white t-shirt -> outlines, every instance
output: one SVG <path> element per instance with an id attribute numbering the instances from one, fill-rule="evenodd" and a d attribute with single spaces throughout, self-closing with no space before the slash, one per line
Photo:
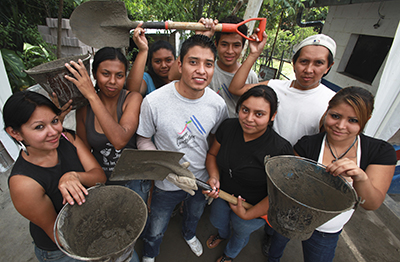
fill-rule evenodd
<path id="1" fill-rule="evenodd" d="M 207 181 L 209 177 L 205 165 L 206 154 L 209 148 L 207 138 L 210 133 L 214 134 L 221 122 L 228 117 L 227 108 L 225 103 L 221 97 L 207 87 L 202 97 L 195 99 L 189 99 L 184 97 L 179 94 L 175 87 L 176 80 L 147 95 L 142 102 L 137 134 L 147 138 L 154 136 L 155 147 L 159 150 L 164 150 L 181 152 L 185 154 L 179 163 L 190 162 L 189 170 L 194 174 L 196 178 Z M 155 185 L 162 190 L 171 191 L 181 190 L 166 180 L 161 181 L 155 181 Z"/>
<path id="2" fill-rule="evenodd" d="M 335 233 L 341 230 L 344 226 L 350 219 L 354 213 L 355 209 L 350 209 L 350 210 L 343 212 L 317 228 L 315 229 L 321 232 L 328 233 Z M 323 155 L 325 144 L 326 138 L 326 134 L 321 144 L 321 148 L 318 160 L 318 163 L 322 163 L 323 159 Z M 357 166 L 360 166 L 361 156 L 360 136 L 359 138 L 358 136 L 358 141 L 359 141 L 357 149 Z M 349 182 L 350 185 L 353 186 L 353 182 Z"/>
<path id="3" fill-rule="evenodd" d="M 213 77 L 209 87 L 222 97 L 227 105 L 228 109 L 229 117 L 232 118 L 237 118 L 236 110 L 236 106 L 239 96 L 231 94 L 228 90 L 230 84 L 235 74 L 224 71 L 217 65 L 217 62 L 215 62 L 215 68 Z M 258 83 L 258 79 L 256 74 L 252 69 L 249 73 L 245 83 L 250 84 Z"/>
<path id="4" fill-rule="evenodd" d="M 321 83 L 317 88 L 306 90 L 300 90 L 290 86 L 293 81 L 271 79 L 268 84 L 277 93 L 278 101 L 277 115 L 274 121 L 273 128 L 276 132 L 290 142 L 292 146 L 302 137 L 305 135 L 312 135 L 319 132 L 319 121 L 326 110 L 330 100 L 336 93 Z"/>

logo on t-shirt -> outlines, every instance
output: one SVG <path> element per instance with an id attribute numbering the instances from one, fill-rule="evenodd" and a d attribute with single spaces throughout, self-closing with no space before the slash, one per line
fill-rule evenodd
<path id="1" fill-rule="evenodd" d="M 187 147 L 193 148 L 199 146 L 196 141 L 196 130 L 202 135 L 207 135 L 207 133 L 203 127 L 198 119 L 193 115 L 190 118 L 190 120 L 185 122 L 185 125 L 182 131 L 178 133 L 177 143 L 178 147 L 182 148 Z"/>

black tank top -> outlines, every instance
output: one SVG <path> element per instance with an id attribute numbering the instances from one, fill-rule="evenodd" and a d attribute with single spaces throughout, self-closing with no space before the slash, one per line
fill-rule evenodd
<path id="1" fill-rule="evenodd" d="M 98 133 L 95 129 L 94 122 L 94 113 L 89 104 L 87 107 L 86 124 L 85 122 L 86 130 L 87 140 L 92 150 L 92 152 L 96 159 L 103 169 L 107 177 L 107 184 L 114 184 L 123 185 L 127 183 L 127 181 L 110 182 L 108 179 L 110 176 L 121 154 L 123 149 L 119 150 L 116 150 L 109 140 L 105 134 Z M 123 112 L 122 108 L 127 95 L 128 95 L 127 90 L 123 89 L 120 94 L 117 104 L 117 111 L 118 123 L 122 116 Z M 136 149 L 136 132 L 124 148 L 131 148 Z"/>
<path id="2" fill-rule="evenodd" d="M 81 172 L 85 171 L 78 157 L 75 146 L 73 145 L 62 136 L 61 135 L 59 146 L 57 149 L 59 161 L 57 165 L 53 167 L 44 167 L 38 166 L 26 161 L 21 155 L 21 152 L 15 163 L 10 175 L 9 179 L 15 175 L 24 175 L 33 179 L 41 185 L 44 189 L 46 194 L 48 195 L 52 202 L 56 212 L 58 214 L 63 206 L 62 202 L 63 198 L 61 193 L 58 188 L 58 184 L 60 179 L 66 172 L 73 171 Z M 43 250 L 51 251 L 58 250 L 57 246 L 46 233 L 43 229 L 31 222 L 30 223 L 30 233 L 36 245 Z"/>

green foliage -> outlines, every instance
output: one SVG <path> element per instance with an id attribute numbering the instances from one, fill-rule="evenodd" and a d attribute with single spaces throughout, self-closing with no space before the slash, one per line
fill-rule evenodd
<path id="1" fill-rule="evenodd" d="M 277 40 L 274 48 L 273 57 L 277 58 L 281 58 L 283 52 L 284 54 L 283 58 L 290 61 L 292 57 L 292 50 L 294 45 L 300 42 L 308 36 L 316 34 L 312 27 L 305 28 L 301 28 L 296 26 L 292 29 L 294 33 L 289 30 L 280 30 L 278 34 Z M 267 30 L 268 39 L 265 48 L 268 52 L 270 54 L 275 38 L 276 30 Z"/>
<path id="2" fill-rule="evenodd" d="M 55 60 L 55 56 L 52 52 L 48 52 L 43 46 L 36 46 L 26 43 L 25 42 L 23 52 L 16 51 L 5 49 L 1 49 L 2 56 L 3 58 L 8 76 L 13 93 L 14 92 L 24 89 L 34 84 L 36 82 L 23 71 L 39 65 L 50 61 Z"/>
<path id="3" fill-rule="evenodd" d="M 35 83 L 23 70 L 26 69 L 22 59 L 21 60 L 22 53 L 11 50 L 3 49 L 2 48 L 1 52 L 7 73 L 10 84 L 13 92 L 19 91 L 24 89 L 30 86 Z"/>
<path id="4" fill-rule="evenodd" d="M 230 15 L 238 1 L 225 0 L 224 1 L 212 0 L 207 1 L 203 0 L 198 1 L 188 0 L 177 0 L 173 1 L 169 0 L 137 0 L 133 1 L 129 0 L 124 0 L 128 12 L 128 16 L 131 20 L 138 21 L 165 21 L 169 20 L 179 22 L 191 22 L 198 21 L 201 17 L 220 18 Z M 244 15 L 245 7 L 244 5 L 237 15 L 242 16 Z"/>
<path id="5" fill-rule="evenodd" d="M 46 22 L 45 18 L 50 17 L 54 18 L 58 17 L 59 0 L 2 0 L 2 6 L 0 10 L 0 22 L 3 23 L 3 22 L 8 23 L 8 20 L 12 20 L 17 21 L 17 14 L 23 14 L 26 18 L 29 23 L 33 25 L 44 25 Z M 69 18 L 73 10 L 77 5 L 74 0 L 64 0 L 63 9 L 63 18 Z"/>

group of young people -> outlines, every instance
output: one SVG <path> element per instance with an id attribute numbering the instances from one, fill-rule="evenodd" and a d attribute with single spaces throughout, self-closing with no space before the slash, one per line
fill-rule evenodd
<path id="1" fill-rule="evenodd" d="M 362 131 L 372 113 L 374 101 L 370 91 L 356 87 L 344 88 L 336 94 L 321 83 L 321 78 L 328 73 L 334 62 L 336 44 L 330 37 L 320 34 L 305 39 L 294 48 L 293 66 L 296 77 L 294 81 L 274 80 L 259 83 L 251 67 L 264 48 L 267 35 L 263 33 L 263 40 L 250 42 L 250 54 L 242 65 L 238 61 L 246 40 L 238 34 L 216 32 L 214 41 L 210 39 L 218 20 L 200 19 L 211 30 L 203 34 L 196 34 L 184 41 L 176 60 L 173 46 L 165 42 L 155 42 L 149 50 L 144 30 L 136 27 L 133 38 L 140 51 L 127 77 L 127 60 L 118 49 L 107 47 L 100 49 L 94 57 L 92 72 L 96 82 L 94 86 L 81 60 L 65 65 L 75 78 L 66 76 L 67 80 L 72 81 L 89 101 L 89 105 L 78 110 L 76 114 L 76 134 L 62 128 L 59 109 L 44 96 L 28 91 L 19 92 L 10 97 L 4 106 L 3 115 L 6 132 L 24 147 L 12 170 L 9 180 L 11 198 L 17 210 L 30 221 L 30 229 L 34 242 L 37 257 L 41 262 L 53 257 L 59 261 L 74 261 L 59 251 L 54 242 L 53 227 L 57 214 L 65 203 L 83 205 L 88 192 L 86 188 L 97 183 L 113 184 L 107 179 L 124 148 L 177 151 L 185 153 L 180 163 L 190 170 L 194 177 L 207 182 L 213 191 L 203 191 L 194 184 L 184 190 L 180 188 L 179 178 L 154 182 L 148 222 L 143 234 L 143 262 L 155 261 L 160 252 L 160 246 L 174 208 L 183 201 L 182 236 L 196 256 L 202 256 L 203 247 L 196 235 L 196 229 L 207 202 L 205 195 L 212 198 L 210 221 L 217 231 L 207 239 L 206 246 L 212 250 L 226 239 L 226 247 L 216 262 L 232 261 L 248 243 L 251 233 L 264 226 L 265 230 L 264 252 L 270 261 L 279 261 L 289 240 L 268 226 L 265 216 L 268 212 L 269 204 L 264 159 L 266 155 L 297 155 L 312 159 L 326 166 L 326 170 L 334 176 L 343 175 L 365 201 L 361 206 L 367 209 L 377 209 L 383 201 L 394 172 L 396 157 L 393 147 L 386 142 L 363 135 Z M 343 227 L 353 214 L 349 210 L 317 228 L 310 239 L 302 242 L 305 261 L 332 261 L 337 241 Z M 146 202 L 151 188 L 151 181 L 135 180 L 117 183 L 135 190 Z M 238 205 L 230 204 L 219 198 L 219 188 L 238 197 Z M 226 23 L 237 23 L 243 20 L 232 16 L 220 21 Z M 243 24 L 238 30 L 247 36 L 247 27 Z M 243 200 L 253 205 L 250 209 L 243 208 Z M 136 252 L 130 261 L 139 261 Z M 147 62 L 148 73 L 143 73 Z M 254 33 L 251 38 L 258 40 Z"/>

